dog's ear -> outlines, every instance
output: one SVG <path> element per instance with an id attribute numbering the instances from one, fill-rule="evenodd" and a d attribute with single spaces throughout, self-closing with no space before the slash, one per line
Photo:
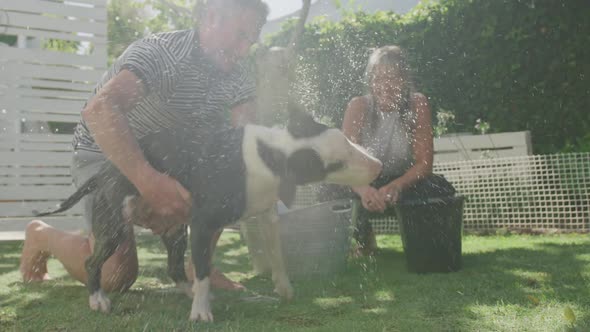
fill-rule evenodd
<path id="1" fill-rule="evenodd" d="M 280 178 L 279 191 L 279 197 L 284 204 L 289 208 L 291 207 L 295 198 L 296 188 L 296 178 L 294 173 L 289 171 L 289 168 L 287 164 L 287 156 L 281 151 L 271 147 L 259 139 L 257 143 L 258 154 L 264 163 L 271 171 L 274 175 Z"/>
<path id="2" fill-rule="evenodd" d="M 308 114 L 300 105 L 292 102 L 288 103 L 288 109 L 289 119 L 287 129 L 290 134 L 295 138 L 307 138 L 314 137 L 319 135 L 328 129 L 328 127 L 315 121 L 312 115 Z"/>

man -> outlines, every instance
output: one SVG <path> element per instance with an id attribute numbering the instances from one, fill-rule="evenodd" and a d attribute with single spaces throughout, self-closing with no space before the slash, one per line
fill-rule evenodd
<path id="1" fill-rule="evenodd" d="M 163 128 L 189 128 L 204 138 L 211 132 L 229 124 L 239 125 L 253 118 L 254 80 L 240 62 L 248 53 L 251 46 L 257 39 L 268 14 L 268 7 L 260 0 L 208 0 L 199 13 L 198 24 L 194 29 L 160 34 L 137 41 L 128 48 L 106 73 L 82 111 L 82 119 L 76 129 L 72 173 L 75 185 L 81 185 L 96 172 L 108 157 L 133 184 L 149 203 L 154 213 L 161 217 L 180 219 L 189 214 L 190 194 L 177 181 L 153 169 L 146 160 L 137 143 L 138 138 Z M 20 268 L 24 282 L 42 281 L 48 278 L 46 264 L 48 257 L 52 255 L 62 263 L 71 276 L 84 284 L 88 280 L 84 262 L 93 249 L 93 238 L 63 232 L 35 219 L 27 226 Z M 138 271 L 137 255 L 133 233 L 128 238 L 107 261 L 103 267 L 101 284 L 106 291 L 125 291 L 135 282 Z M 243 288 L 214 269 L 211 279 L 211 286 L 232 289 Z M 85 218 L 90 226 L 91 209 L 85 207 Z M 87 197 L 84 204 L 89 204 L 91 198 Z"/>

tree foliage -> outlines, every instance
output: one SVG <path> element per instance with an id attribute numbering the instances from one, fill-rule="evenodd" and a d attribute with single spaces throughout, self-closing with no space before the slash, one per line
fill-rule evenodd
<path id="1" fill-rule="evenodd" d="M 346 104 L 352 96 L 363 93 L 363 73 L 370 48 L 396 43 L 408 50 L 416 79 L 421 90 L 429 97 L 434 110 L 448 110 L 455 115 L 454 131 L 473 131 L 477 118 L 489 123 L 491 132 L 531 130 L 536 153 L 548 153 L 564 149 L 585 150 L 589 146 L 590 120 L 590 63 L 590 49 L 590 7 L 586 0 L 442 0 L 435 3 L 423 3 L 404 16 L 382 11 L 370 16 L 361 12 L 347 15 L 343 21 L 337 23 L 319 20 L 307 25 L 299 55 L 301 59 L 294 89 L 298 94 L 307 94 L 305 98 L 319 114 L 327 116 L 340 124 Z M 273 45 L 285 45 L 294 24 L 289 23 L 269 41 Z"/>
<path id="2" fill-rule="evenodd" d="M 185 1 L 181 0 L 146 0 L 142 2 L 131 0 L 110 0 L 108 4 L 108 38 L 109 42 L 108 47 L 109 63 L 113 62 L 132 42 L 145 36 L 154 33 L 184 29 L 187 29 L 193 26 L 191 13 L 196 0 Z"/>

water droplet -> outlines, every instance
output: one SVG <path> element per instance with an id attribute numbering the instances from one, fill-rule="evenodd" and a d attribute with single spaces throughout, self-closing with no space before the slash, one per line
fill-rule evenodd
<path id="1" fill-rule="evenodd" d="M 7 110 L 6 109 L 2 109 L 1 113 L 2 111 L 2 114 L 6 114 L 7 112 Z"/>

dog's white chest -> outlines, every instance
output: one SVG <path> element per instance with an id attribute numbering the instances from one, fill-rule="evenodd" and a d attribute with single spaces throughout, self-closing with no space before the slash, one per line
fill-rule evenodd
<path id="1" fill-rule="evenodd" d="M 248 217 L 256 215 L 265 211 L 272 207 L 277 202 L 278 196 L 278 189 L 276 183 L 269 183 L 266 181 L 258 179 L 248 179 L 246 184 L 247 186 L 246 207 L 244 217 Z"/>

